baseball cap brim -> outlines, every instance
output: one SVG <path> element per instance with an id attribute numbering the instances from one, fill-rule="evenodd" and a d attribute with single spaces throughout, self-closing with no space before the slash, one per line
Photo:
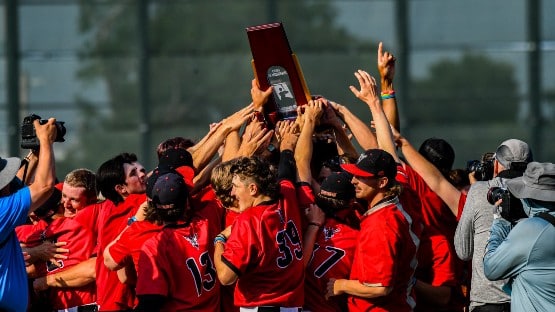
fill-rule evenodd
<path id="1" fill-rule="evenodd" d="M 19 158 L 15 157 L 11 157 L 9 158 L 0 159 L 6 162 L 3 168 L 1 169 L 0 174 L 0 190 L 4 188 L 6 186 L 13 180 L 16 175 L 18 170 L 19 170 L 21 164 L 21 160 Z"/>
<path id="2" fill-rule="evenodd" d="M 355 164 L 341 164 L 341 168 L 347 172 L 355 176 L 366 177 L 374 177 L 375 175 L 364 170 L 363 170 Z"/>

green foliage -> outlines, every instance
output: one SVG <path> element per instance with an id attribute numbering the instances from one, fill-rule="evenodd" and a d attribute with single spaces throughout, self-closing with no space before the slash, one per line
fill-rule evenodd
<path id="1" fill-rule="evenodd" d="M 464 54 L 459 61 L 447 60 L 441 60 L 430 67 L 428 78 L 420 80 L 413 81 L 410 88 L 411 94 L 410 105 L 405 105 L 408 119 L 418 123 L 438 123 L 462 121 L 483 122 L 497 119 L 506 120 L 516 119 L 516 114 L 519 97 L 513 67 L 507 63 L 494 60 L 482 55 Z"/>
<path id="2" fill-rule="evenodd" d="M 295 53 L 324 54 L 339 51 L 350 51 L 363 45 L 334 23 L 335 11 L 328 1 L 253 1 L 239 0 L 231 2 L 211 1 L 150 1 L 148 8 L 148 50 L 149 70 L 148 107 L 153 143 L 152 152 L 160 139 L 178 135 L 198 139 L 207 131 L 209 123 L 218 121 L 250 102 L 250 81 L 253 75 L 250 63 L 251 56 L 245 28 L 254 25 L 282 21 Z M 80 140 L 79 153 L 72 153 L 65 165 L 96 162 L 91 168 L 95 168 L 105 159 L 123 151 L 136 152 L 143 161 L 148 155 L 140 155 L 139 146 L 142 138 L 140 133 L 141 113 L 138 67 L 141 56 L 137 14 L 139 1 L 122 0 L 88 1 L 80 0 L 80 30 L 87 39 L 80 52 L 82 65 L 78 78 L 84 82 L 104 81 L 108 91 L 108 114 L 91 114 L 97 127 L 84 129 L 79 134 Z M 342 63 L 327 62 L 325 71 L 330 75 L 312 78 L 308 85 L 323 86 L 328 94 L 348 93 L 347 85 L 337 83 L 347 74 L 334 76 L 339 69 L 345 70 Z M 313 64 L 302 69 L 317 72 L 323 64 Z M 83 113 L 90 113 L 87 107 L 95 106 L 80 99 L 84 108 Z M 349 77 L 356 68 L 347 68 Z M 351 60 L 359 60 L 355 55 Z"/>

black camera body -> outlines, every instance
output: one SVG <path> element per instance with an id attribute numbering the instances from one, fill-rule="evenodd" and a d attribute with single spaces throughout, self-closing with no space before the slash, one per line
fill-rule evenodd
<path id="1" fill-rule="evenodd" d="M 467 169 L 466 167 L 467 172 L 474 172 L 474 177 L 479 181 L 487 181 L 493 179 L 493 167 L 494 153 L 489 152 L 482 155 L 481 160 L 471 160 L 467 162 Z"/>
<path id="2" fill-rule="evenodd" d="M 517 221 L 522 218 L 526 218 L 528 217 L 524 211 L 521 201 L 510 193 L 508 189 L 503 188 L 499 187 L 491 187 L 487 193 L 487 199 L 490 204 L 493 205 L 499 200 L 502 199 L 500 215 L 505 219 L 513 223 Z"/>
<path id="3" fill-rule="evenodd" d="M 43 120 L 39 115 L 32 114 L 24 117 L 23 122 L 21 128 L 21 137 L 22 139 L 21 144 L 21 148 L 26 149 L 31 149 L 36 150 L 40 148 L 40 143 L 36 135 L 36 131 L 33 122 L 35 120 L 39 120 L 40 124 L 44 124 L 48 122 L 47 120 Z M 57 129 L 57 134 L 54 142 L 63 142 L 65 141 L 64 137 L 66 133 L 66 129 L 63 122 L 59 121 L 56 121 L 55 125 Z"/>

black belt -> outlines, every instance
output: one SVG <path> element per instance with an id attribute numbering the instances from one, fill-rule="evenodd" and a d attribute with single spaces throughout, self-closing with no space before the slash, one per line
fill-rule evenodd
<path id="1" fill-rule="evenodd" d="M 98 305 L 94 304 L 89 304 L 85 305 L 79 306 L 77 308 L 77 312 L 97 312 L 98 310 Z"/>

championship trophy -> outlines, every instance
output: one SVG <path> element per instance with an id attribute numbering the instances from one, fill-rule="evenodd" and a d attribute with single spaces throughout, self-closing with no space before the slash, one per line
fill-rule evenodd
<path id="1" fill-rule="evenodd" d="M 272 128 L 278 120 L 291 120 L 296 118 L 296 112 L 297 106 L 307 104 L 311 97 L 307 87 L 298 61 L 296 56 L 291 49 L 283 27 L 282 23 L 274 23 L 248 27 L 246 30 L 253 58 L 252 63 L 254 74 L 262 90 L 266 90 L 268 87 L 273 86 L 273 95 L 264 106 L 264 116 Z"/>

